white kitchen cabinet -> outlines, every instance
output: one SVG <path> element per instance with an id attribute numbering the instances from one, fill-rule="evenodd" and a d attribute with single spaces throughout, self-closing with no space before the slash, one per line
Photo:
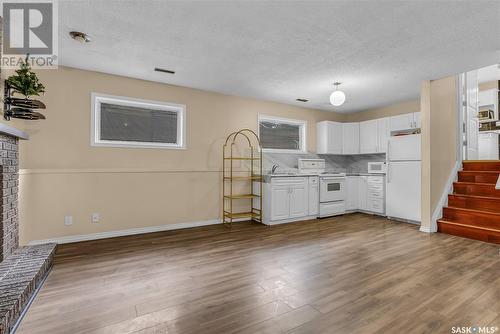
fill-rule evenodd
<path id="1" fill-rule="evenodd" d="M 363 211 L 367 211 L 368 206 L 367 205 L 367 190 L 368 192 L 367 176 L 359 176 L 358 179 L 358 209 Z"/>
<path id="2" fill-rule="evenodd" d="M 384 176 L 367 176 L 367 204 L 366 209 L 367 211 L 382 214 L 385 212 L 385 203 L 384 180 Z"/>
<path id="3" fill-rule="evenodd" d="M 404 114 L 390 117 L 390 131 L 398 131 L 407 130 L 412 128 L 413 120 L 413 113 L 407 113 L 409 114 Z"/>
<path id="4" fill-rule="evenodd" d="M 375 120 L 371 120 L 365 121 L 359 123 L 359 136 L 360 140 L 359 149 L 360 153 L 378 153 L 378 122 L 375 118 Z"/>
<path id="5" fill-rule="evenodd" d="M 346 211 L 354 211 L 358 210 L 359 204 L 359 192 L 358 187 L 359 187 L 358 183 L 359 177 L 357 176 L 347 176 L 346 179 Z"/>
<path id="6" fill-rule="evenodd" d="M 351 122 L 349 123 L 343 123 L 342 126 L 343 137 L 342 140 L 342 148 L 343 146 L 342 153 L 345 154 L 359 154 L 359 122 Z"/>
<path id="7" fill-rule="evenodd" d="M 328 121 L 325 121 L 317 123 L 317 154 L 342 154 L 343 131 L 342 130 L 343 128 L 342 123 Z"/>
<path id="8" fill-rule="evenodd" d="M 418 128 L 417 129 L 421 128 L 421 112 L 415 112 L 414 114 L 413 112 L 414 122 L 414 128 Z"/>
<path id="9" fill-rule="evenodd" d="M 309 197 L 308 214 L 311 216 L 318 215 L 319 213 L 319 179 L 318 177 L 312 176 L 313 177 L 309 177 Z"/>
<path id="10" fill-rule="evenodd" d="M 309 205 L 308 196 L 308 189 L 306 181 L 299 184 L 295 184 L 290 187 L 290 211 L 289 218 L 295 218 L 304 217 L 308 215 L 308 209 Z"/>
<path id="11" fill-rule="evenodd" d="M 402 131 L 416 129 L 421 127 L 420 112 L 414 113 L 409 113 L 390 117 L 390 132 L 397 131 Z"/>
<path id="12" fill-rule="evenodd" d="M 309 196 L 309 188 L 308 177 L 272 177 L 270 184 L 266 184 L 267 194 L 269 195 L 264 194 L 265 199 L 270 202 L 270 207 L 267 207 L 270 213 L 269 218 L 265 218 L 265 223 L 296 220 L 303 217 L 308 217 L 310 208 Z M 318 195 L 316 195 L 316 209 L 318 204 Z M 314 210 L 314 206 L 310 209 Z"/>
<path id="13" fill-rule="evenodd" d="M 390 118 L 387 117 L 383 118 L 377 119 L 377 152 L 380 153 L 386 153 L 387 151 L 388 141 L 390 136 L 389 123 L 389 119 Z"/>
<path id="14" fill-rule="evenodd" d="M 290 190 L 289 186 L 285 185 L 271 185 L 271 220 L 281 220 L 289 218 L 290 214 Z"/>

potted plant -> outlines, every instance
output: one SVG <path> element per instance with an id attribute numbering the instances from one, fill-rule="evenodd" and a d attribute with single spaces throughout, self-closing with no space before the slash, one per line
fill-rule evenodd
<path id="1" fill-rule="evenodd" d="M 20 68 L 16 70 L 16 74 L 9 77 L 6 81 L 8 85 L 13 91 L 14 93 L 18 93 L 25 96 L 26 100 L 31 96 L 38 96 L 45 92 L 45 87 L 39 80 L 36 74 L 32 70 L 28 62 L 29 56 L 27 54 L 25 61 L 21 63 Z"/>

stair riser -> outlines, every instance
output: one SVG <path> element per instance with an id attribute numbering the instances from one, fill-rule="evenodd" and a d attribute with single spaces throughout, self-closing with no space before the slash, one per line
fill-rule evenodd
<path id="1" fill-rule="evenodd" d="M 500 215 L 493 215 L 488 213 L 463 211 L 449 207 L 445 207 L 443 210 L 443 219 L 454 222 L 477 226 L 481 227 L 492 228 L 500 230 Z"/>
<path id="2" fill-rule="evenodd" d="M 468 185 L 454 183 L 454 193 L 460 194 L 471 195 L 482 196 L 495 197 L 500 198 L 500 190 L 496 190 L 494 184 L 486 185 L 482 185 L 478 184 L 472 185 L 468 184 Z"/>
<path id="3" fill-rule="evenodd" d="M 500 232 L 488 231 L 472 228 L 454 225 L 438 222 L 438 230 L 439 232 L 453 235 L 461 237 L 473 239 L 491 243 L 500 244 Z"/>
<path id="4" fill-rule="evenodd" d="M 480 161 L 476 162 L 463 162 L 463 169 L 467 171 L 500 171 L 500 161 Z"/>
<path id="5" fill-rule="evenodd" d="M 496 199 L 492 199 L 478 198 L 449 195 L 448 198 L 448 206 L 453 207 L 471 209 L 490 212 L 495 213 L 500 213 L 500 198 Z"/>
<path id="6" fill-rule="evenodd" d="M 500 174 L 500 172 L 497 174 L 485 173 L 487 174 L 481 174 L 479 171 L 477 174 L 465 173 L 459 172 L 458 181 L 463 182 L 487 183 L 494 184 L 496 183 Z"/>

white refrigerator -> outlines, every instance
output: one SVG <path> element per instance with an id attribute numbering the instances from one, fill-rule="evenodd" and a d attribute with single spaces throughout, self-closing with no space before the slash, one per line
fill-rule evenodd
<path id="1" fill-rule="evenodd" d="M 421 222 L 421 134 L 414 134 L 416 135 L 394 136 L 389 138 L 387 157 L 386 194 L 386 213 L 388 217 L 402 219 L 417 222 Z"/>

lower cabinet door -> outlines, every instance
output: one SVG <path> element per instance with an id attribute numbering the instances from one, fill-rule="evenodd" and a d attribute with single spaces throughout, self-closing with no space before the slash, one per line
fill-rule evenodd
<path id="1" fill-rule="evenodd" d="M 359 192 L 358 177 L 356 176 L 348 176 L 346 179 L 347 190 L 346 203 L 346 210 L 350 211 L 351 210 L 358 210 L 359 202 Z"/>
<path id="2" fill-rule="evenodd" d="M 304 217 L 308 215 L 308 190 L 305 185 L 292 186 L 290 189 L 290 218 Z"/>
<path id="3" fill-rule="evenodd" d="M 271 186 L 271 220 L 281 220 L 286 219 L 290 217 L 290 188 L 287 186 Z"/>
<path id="4" fill-rule="evenodd" d="M 364 210 L 365 212 L 368 208 L 367 203 L 367 191 L 368 193 L 367 177 L 365 176 L 360 176 L 358 180 L 358 201 L 359 199 L 358 206 L 359 210 Z"/>
<path id="5" fill-rule="evenodd" d="M 309 180 L 309 184 L 308 215 L 312 216 L 317 215 L 318 215 L 319 211 L 319 181 L 317 177 L 310 177 Z"/>

